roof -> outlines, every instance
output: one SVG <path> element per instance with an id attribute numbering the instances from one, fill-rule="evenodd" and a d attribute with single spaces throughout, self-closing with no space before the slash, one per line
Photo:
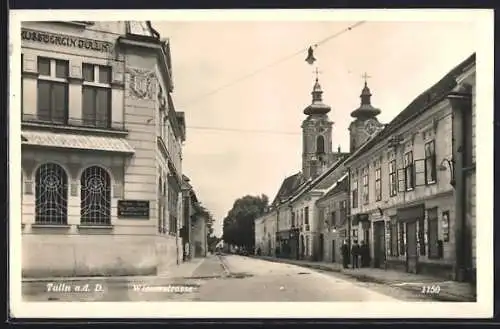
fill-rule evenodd
<path id="1" fill-rule="evenodd" d="M 348 191 L 348 174 L 346 173 L 339 179 L 325 195 L 321 197 L 321 199 L 325 199 L 329 197 L 337 194 L 340 192 Z"/>
<path id="2" fill-rule="evenodd" d="M 304 178 L 301 172 L 300 172 L 293 175 L 286 177 L 282 183 L 282 184 L 275 198 L 272 203 L 273 204 L 281 200 L 286 199 L 291 196 L 304 181 Z"/>
<path id="3" fill-rule="evenodd" d="M 346 159 L 342 158 L 335 162 L 332 166 L 328 168 L 322 173 L 311 181 L 308 181 L 308 184 L 294 195 L 293 196 L 293 201 L 300 197 L 301 196 L 305 193 L 315 188 L 317 188 L 319 182 L 320 183 L 321 183 L 323 179 L 333 172 L 339 167 L 343 164 L 344 164 Z M 333 180 L 331 184 L 335 184 Z"/>
<path id="4" fill-rule="evenodd" d="M 57 148 L 102 151 L 132 154 L 135 153 L 134 149 L 130 145 L 125 138 L 101 136 L 94 136 L 77 134 L 73 134 L 36 131 L 23 131 L 22 135 L 27 141 L 22 141 L 22 145 L 36 146 Z"/>
<path id="5" fill-rule="evenodd" d="M 454 68 L 435 84 L 417 97 L 401 112 L 377 134 L 366 143 L 353 153 L 353 155 L 345 162 L 349 162 L 355 159 L 361 154 L 370 149 L 383 140 L 392 134 L 409 120 L 416 116 L 421 114 L 445 98 L 447 94 L 453 90 L 457 83 L 456 80 L 472 63 L 475 63 L 476 54 L 474 53 Z"/>

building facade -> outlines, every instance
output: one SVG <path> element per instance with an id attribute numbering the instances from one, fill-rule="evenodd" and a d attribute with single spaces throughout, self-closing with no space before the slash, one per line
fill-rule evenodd
<path id="1" fill-rule="evenodd" d="M 321 226 L 321 233 L 323 237 L 320 239 L 323 244 L 320 248 L 320 261 L 342 263 L 342 257 L 341 248 L 344 242 L 349 243 L 349 238 L 350 226 L 348 221 L 349 211 L 349 175 L 345 172 L 343 176 L 332 185 L 328 190 L 316 203 L 318 210 L 318 215 Z M 339 167 L 339 172 L 341 172 Z"/>
<path id="2" fill-rule="evenodd" d="M 255 219 L 255 249 L 256 251 L 260 248 L 262 255 L 269 256 L 276 256 L 276 249 L 277 245 L 276 240 L 276 234 L 277 230 L 276 221 L 276 213 L 268 209 L 264 214 Z"/>
<path id="3" fill-rule="evenodd" d="M 182 181 L 181 144 L 185 137 L 185 124 L 182 113 L 176 112 L 170 95 L 173 90 L 171 61 L 168 40 L 162 40 L 149 22 L 116 21 L 112 22 L 23 22 L 21 31 L 22 47 L 22 218 L 23 276 L 76 276 L 154 274 L 176 264 L 182 255 L 178 232 L 182 209 L 181 185 Z"/>
<path id="4" fill-rule="evenodd" d="M 351 222 L 354 237 L 359 242 L 366 241 L 370 248 L 371 265 L 380 268 L 397 268 L 408 272 L 434 274 L 446 277 L 454 277 L 453 272 L 457 257 L 456 251 L 457 245 L 456 234 L 453 229 L 456 223 L 454 179 L 450 170 L 446 170 L 445 164 L 453 161 L 452 128 L 452 106 L 447 96 L 456 84 L 456 78 L 473 59 L 469 58 L 418 97 L 386 126 L 356 150 L 346 163 L 350 170 Z"/>
<path id="5" fill-rule="evenodd" d="M 476 179 L 475 175 L 476 165 L 476 142 L 475 138 L 476 96 L 476 73 L 475 56 L 465 63 L 467 63 L 461 74 L 456 79 L 457 85 L 448 96 L 452 108 L 453 154 L 452 161 L 443 163 L 443 169 L 451 170 L 455 184 L 455 207 L 456 221 L 455 230 L 457 248 L 456 255 L 455 277 L 462 281 L 476 281 Z"/>

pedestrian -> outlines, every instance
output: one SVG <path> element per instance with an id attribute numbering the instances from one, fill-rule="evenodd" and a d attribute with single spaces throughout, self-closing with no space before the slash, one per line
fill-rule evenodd
<path id="1" fill-rule="evenodd" d="M 358 264 L 359 254 L 360 248 L 357 240 L 355 240 L 353 245 L 351 249 L 352 261 L 352 268 L 359 268 L 359 262 Z"/>
<path id="2" fill-rule="evenodd" d="M 348 268 L 349 260 L 349 248 L 346 240 L 344 240 L 341 249 L 343 265 L 343 268 Z"/>

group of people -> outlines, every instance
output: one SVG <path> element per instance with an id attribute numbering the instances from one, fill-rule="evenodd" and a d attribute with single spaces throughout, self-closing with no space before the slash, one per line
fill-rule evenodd
<path id="1" fill-rule="evenodd" d="M 369 267 L 370 263 L 370 253 L 368 244 L 363 240 L 360 246 L 357 240 L 354 241 L 349 253 L 349 248 L 348 244 L 345 239 L 342 246 L 342 251 L 343 267 L 348 268 L 350 257 L 352 264 L 352 268 Z"/>

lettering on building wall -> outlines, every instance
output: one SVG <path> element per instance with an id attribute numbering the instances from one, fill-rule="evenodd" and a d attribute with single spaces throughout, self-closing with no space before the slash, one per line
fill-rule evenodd
<path id="1" fill-rule="evenodd" d="M 90 39 L 79 37 L 53 33 L 23 29 L 21 32 L 21 39 L 27 41 L 37 42 L 46 44 L 50 44 L 60 46 L 90 50 L 101 52 L 111 52 L 113 45 L 111 42 Z"/>
<path id="2" fill-rule="evenodd" d="M 123 218 L 125 217 L 137 219 L 139 218 L 144 219 L 149 219 L 149 214 L 150 206 L 149 201 L 141 200 L 118 200 L 117 206 L 118 210 L 118 217 Z"/>

